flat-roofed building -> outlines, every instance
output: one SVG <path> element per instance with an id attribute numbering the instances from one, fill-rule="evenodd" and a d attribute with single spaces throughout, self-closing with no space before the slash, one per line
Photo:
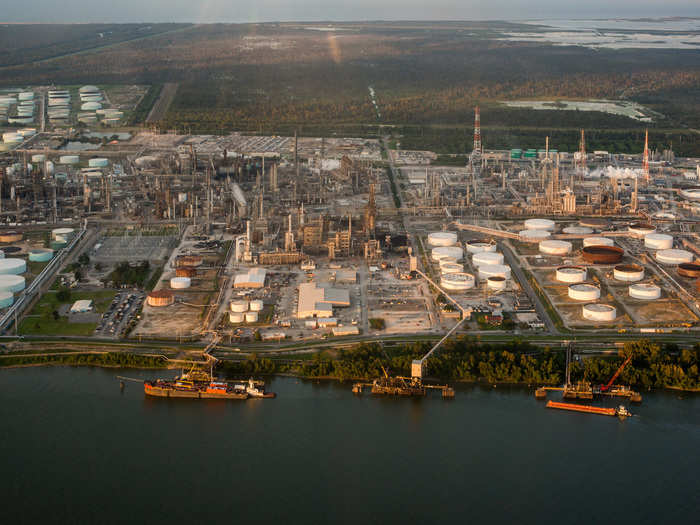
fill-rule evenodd
<path id="1" fill-rule="evenodd" d="M 299 285 L 299 297 L 297 311 L 297 318 L 303 319 L 312 317 L 325 318 L 329 318 L 333 317 L 333 306 L 350 306 L 349 290 L 326 287 L 319 287 L 313 282 L 308 283 L 303 283 Z"/>
<path id="2" fill-rule="evenodd" d="M 234 281 L 234 288 L 260 288 L 264 287 L 266 275 L 266 270 L 263 268 L 256 268 L 248 269 L 248 272 L 236 274 Z"/>

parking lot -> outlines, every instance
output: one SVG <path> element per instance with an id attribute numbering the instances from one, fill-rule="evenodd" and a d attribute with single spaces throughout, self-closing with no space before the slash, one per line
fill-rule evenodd
<path id="1" fill-rule="evenodd" d="M 122 292 L 117 294 L 106 312 L 104 313 L 95 330 L 95 335 L 97 336 L 118 338 L 122 335 L 128 326 L 130 321 L 138 314 L 145 298 L 145 294 L 138 292 Z"/>

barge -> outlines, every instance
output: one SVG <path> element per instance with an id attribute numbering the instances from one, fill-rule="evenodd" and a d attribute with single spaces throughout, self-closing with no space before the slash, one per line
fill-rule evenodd
<path id="1" fill-rule="evenodd" d="M 263 382 L 251 379 L 243 383 L 231 383 L 214 379 L 212 375 L 196 371 L 190 372 L 177 377 L 173 380 L 166 380 L 160 379 L 143 381 L 145 395 L 155 397 L 200 399 L 223 399 L 227 400 L 257 398 L 276 398 L 276 393 L 265 391 Z"/>
<path id="2" fill-rule="evenodd" d="M 607 408 L 588 405 L 583 405 L 550 401 L 547 402 L 547 408 L 552 408 L 587 413 L 600 415 L 625 417 L 633 415 L 622 405 L 617 408 Z"/>

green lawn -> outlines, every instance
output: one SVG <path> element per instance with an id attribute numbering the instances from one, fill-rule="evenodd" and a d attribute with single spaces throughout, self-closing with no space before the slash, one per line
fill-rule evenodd
<path id="1" fill-rule="evenodd" d="M 115 291 L 102 290 L 91 292 L 71 292 L 70 299 L 65 303 L 59 302 L 54 291 L 47 292 L 35 306 L 29 314 L 20 324 L 18 332 L 22 335 L 56 335 L 81 336 L 92 335 L 97 323 L 69 323 L 67 317 L 60 317 L 56 321 L 53 316 L 53 311 L 58 310 L 61 304 L 70 304 L 81 299 L 92 299 L 95 311 L 101 313 L 105 312 L 111 303 L 116 293 Z"/>

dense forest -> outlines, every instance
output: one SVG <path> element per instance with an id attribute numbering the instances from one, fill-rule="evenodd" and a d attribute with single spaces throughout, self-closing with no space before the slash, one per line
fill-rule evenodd
<path id="1" fill-rule="evenodd" d="M 161 358 L 121 352 L 108 352 L 106 353 L 68 353 L 64 354 L 56 353 L 49 355 L 14 355 L 10 354 L 0 355 L 0 367 L 36 365 L 78 365 L 135 368 L 164 368 L 167 362 Z"/>
<path id="2" fill-rule="evenodd" d="M 468 338 L 461 338 L 446 343 L 440 351 L 430 358 L 427 365 L 430 375 L 443 380 L 454 380 L 474 382 L 532 384 L 561 384 L 565 375 L 565 360 L 563 352 L 543 349 L 524 343 L 515 342 L 505 345 L 480 344 Z M 572 380 L 583 379 L 599 385 L 607 382 L 626 357 L 631 353 L 634 357 L 618 379 L 619 384 L 629 384 L 638 388 L 669 388 L 700 389 L 700 344 L 690 350 L 680 350 L 673 346 L 663 346 L 644 340 L 626 344 L 617 357 L 586 357 L 574 363 L 572 370 Z M 362 344 L 350 350 L 339 350 L 335 357 L 317 353 L 312 360 L 295 363 L 258 358 L 241 361 L 227 361 L 222 364 L 223 370 L 231 374 L 253 374 L 292 373 L 307 377 L 330 377 L 340 379 L 371 379 L 381 376 L 383 367 L 398 375 L 409 375 L 411 361 L 422 356 L 430 348 L 426 342 L 391 349 L 386 352 L 378 345 Z"/>

